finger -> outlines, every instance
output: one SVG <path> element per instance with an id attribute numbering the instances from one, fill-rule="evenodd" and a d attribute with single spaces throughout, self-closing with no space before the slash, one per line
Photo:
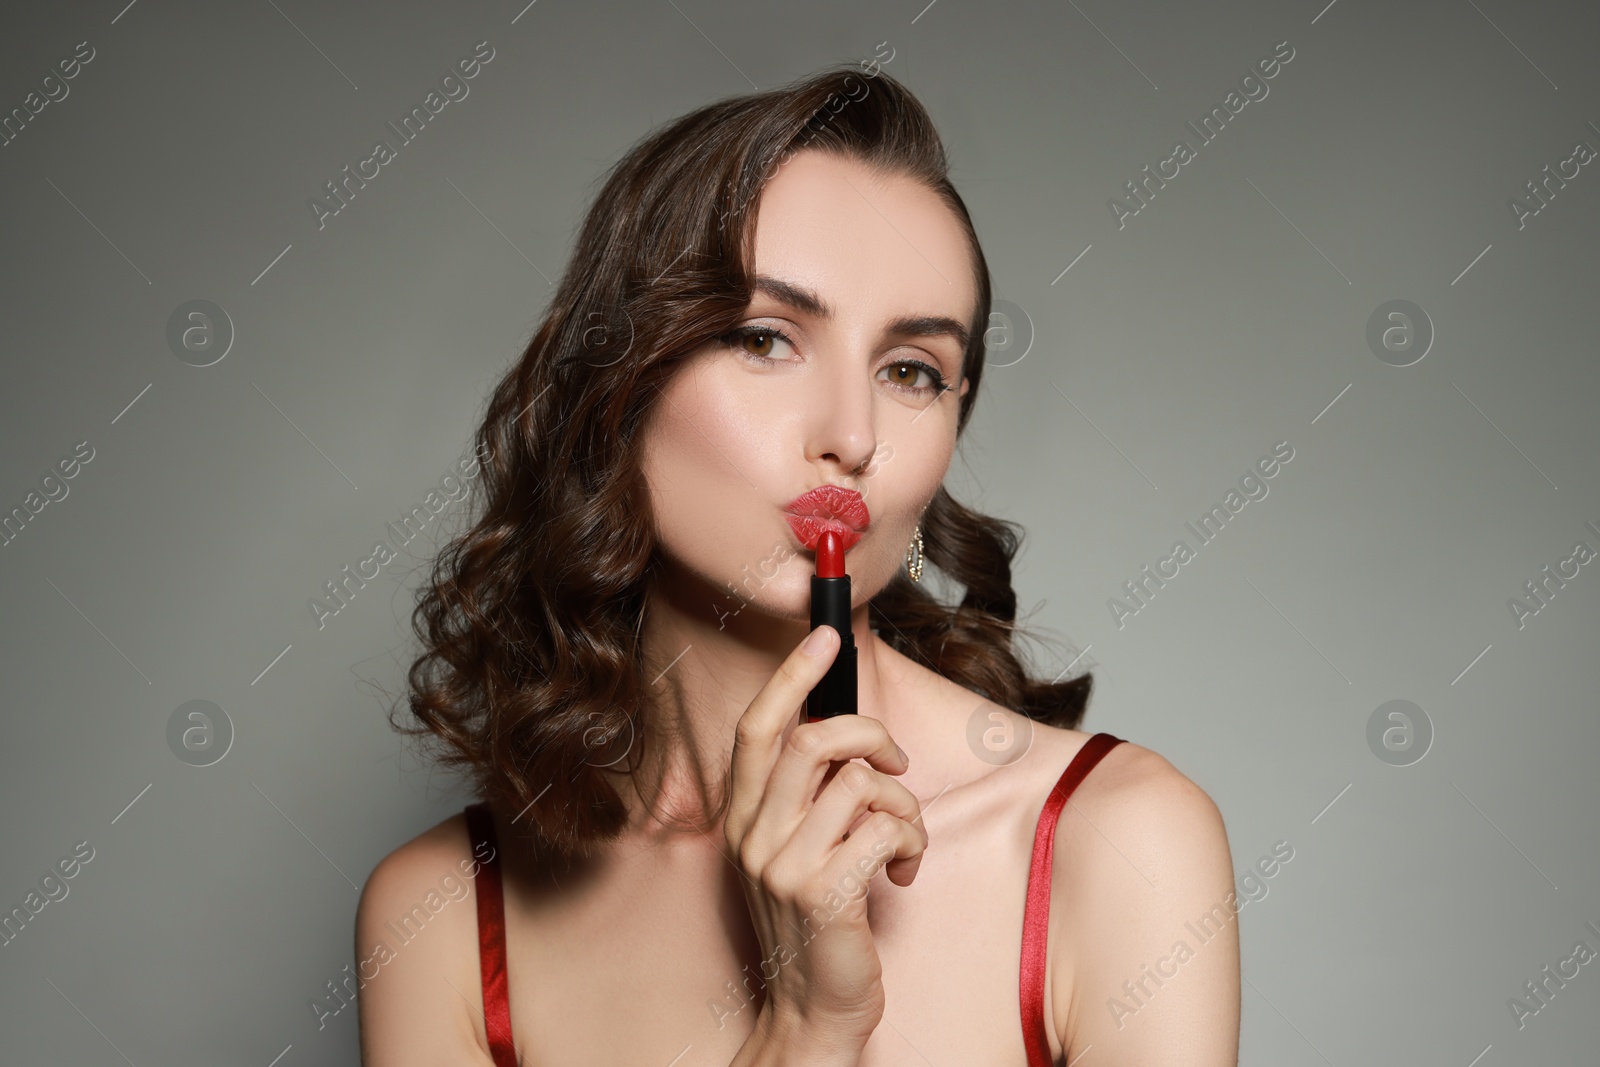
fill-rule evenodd
<path id="1" fill-rule="evenodd" d="M 771 771 L 762 797 L 758 821 L 764 821 L 770 809 L 774 825 L 783 828 L 785 837 L 792 830 L 842 766 L 836 763 L 860 757 L 873 767 L 890 774 L 902 774 L 909 766 L 881 720 L 861 715 L 838 715 L 818 722 L 800 724 L 791 731 Z"/>
<path id="2" fill-rule="evenodd" d="M 891 881 L 900 886 L 910 885 L 919 869 L 926 843 L 913 827 L 886 812 L 875 812 L 836 852 L 820 872 L 821 886 L 844 897 L 863 898 L 867 884 L 883 869 Z"/>
<path id="3" fill-rule="evenodd" d="M 808 693 L 822 678 L 833 661 L 840 644 L 839 635 L 828 625 L 816 627 L 788 656 L 747 707 L 737 723 L 730 770 L 730 799 L 728 819 L 730 833 L 753 817 L 763 793 L 780 744 L 780 737 Z M 820 648 L 808 649 L 807 642 L 816 642 Z"/>
<path id="4" fill-rule="evenodd" d="M 827 857 L 843 841 L 852 840 L 873 817 L 875 812 L 884 812 L 910 825 L 924 845 L 928 837 L 922 825 L 920 802 L 902 783 L 858 763 L 847 763 L 793 830 L 789 840 L 800 856 Z M 758 828 L 766 815 L 764 811 L 758 818 Z"/>

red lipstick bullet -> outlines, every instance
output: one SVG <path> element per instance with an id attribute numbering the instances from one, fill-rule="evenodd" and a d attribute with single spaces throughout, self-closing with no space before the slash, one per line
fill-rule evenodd
<path id="1" fill-rule="evenodd" d="M 844 570 L 844 549 L 840 535 L 834 531 L 826 531 L 818 538 L 815 576 L 821 578 L 836 578 L 847 577 Z"/>
<path id="2" fill-rule="evenodd" d="M 811 579 L 810 615 L 812 628 L 825 624 L 830 626 L 840 635 L 841 645 L 826 674 L 807 695 L 806 716 L 810 722 L 840 714 L 857 714 L 857 652 L 850 620 L 851 606 L 850 578 L 844 569 L 844 546 L 841 532 L 825 528 L 818 538 L 816 550 L 816 570 Z"/>

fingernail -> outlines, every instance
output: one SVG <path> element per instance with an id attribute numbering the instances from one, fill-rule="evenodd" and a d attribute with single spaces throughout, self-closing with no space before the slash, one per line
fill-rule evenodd
<path id="1" fill-rule="evenodd" d="M 808 655 L 815 656 L 820 654 L 824 651 L 828 638 L 827 629 L 823 626 L 818 626 L 805 640 L 802 645 L 802 650 Z"/>
<path id="2" fill-rule="evenodd" d="M 909 764 L 909 757 L 902 747 L 897 744 L 896 746 L 902 761 L 904 763 L 908 766 Z"/>

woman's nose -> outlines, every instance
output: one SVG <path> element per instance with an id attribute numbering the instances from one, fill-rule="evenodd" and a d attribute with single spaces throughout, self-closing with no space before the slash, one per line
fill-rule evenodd
<path id="1" fill-rule="evenodd" d="M 806 450 L 807 461 L 833 461 L 846 473 L 856 473 L 871 462 L 877 447 L 874 419 L 874 396 L 869 378 L 856 361 L 849 361 L 849 369 L 839 368 L 831 372 L 817 375 L 817 387 L 811 397 L 812 417 L 808 422 L 810 429 Z"/>

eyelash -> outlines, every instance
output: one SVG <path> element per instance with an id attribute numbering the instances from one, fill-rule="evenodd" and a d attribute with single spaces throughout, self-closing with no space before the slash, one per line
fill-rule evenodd
<path id="1" fill-rule="evenodd" d="M 952 388 L 936 368 L 919 360 L 897 360 L 886 366 L 910 366 L 925 371 L 937 384 L 932 386 L 914 387 L 891 381 L 890 385 L 898 390 L 909 394 L 939 396 Z M 731 348 L 737 348 L 740 341 L 751 336 L 773 336 L 794 347 L 793 341 L 782 331 L 776 328 L 756 326 L 747 326 L 734 329 L 718 338 L 719 343 Z M 772 357 L 756 354 L 740 348 L 740 353 L 746 358 L 766 364 L 779 362 Z"/>

